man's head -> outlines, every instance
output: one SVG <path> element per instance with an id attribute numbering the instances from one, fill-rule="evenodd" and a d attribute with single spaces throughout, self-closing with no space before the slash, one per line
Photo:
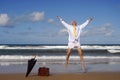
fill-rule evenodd
<path id="1" fill-rule="evenodd" d="M 72 22 L 72 26 L 77 26 L 77 22 L 75 20 L 73 21 Z"/>

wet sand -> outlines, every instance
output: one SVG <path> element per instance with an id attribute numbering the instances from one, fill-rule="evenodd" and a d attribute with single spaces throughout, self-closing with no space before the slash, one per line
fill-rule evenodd
<path id="1" fill-rule="evenodd" d="M 89 72 L 87 73 L 62 73 L 58 74 L 60 73 L 56 74 L 50 74 L 50 76 L 39 76 L 36 74 L 31 74 L 27 77 L 24 76 L 26 75 L 21 73 L 13 74 L 0 74 L 0 80 L 120 80 L 120 72 Z"/>

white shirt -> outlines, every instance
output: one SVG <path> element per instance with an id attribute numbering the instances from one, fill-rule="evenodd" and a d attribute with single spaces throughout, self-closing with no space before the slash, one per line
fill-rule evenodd
<path id="1" fill-rule="evenodd" d="M 79 25 L 76 26 L 76 35 L 78 36 L 74 37 L 73 30 L 73 26 L 69 24 L 68 24 L 60 18 L 60 22 L 67 28 L 69 36 L 68 41 L 70 42 L 74 42 L 75 41 L 80 42 L 80 37 L 82 30 L 86 25 L 87 27 L 87 24 L 91 21 L 89 19 L 84 22 L 83 24 Z"/>

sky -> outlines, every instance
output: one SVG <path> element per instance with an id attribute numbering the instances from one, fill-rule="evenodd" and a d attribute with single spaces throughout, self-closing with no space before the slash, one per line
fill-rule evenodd
<path id="1" fill-rule="evenodd" d="M 90 17 L 94 17 L 93 21 L 84 28 L 82 33 L 81 36 L 81 44 L 120 44 L 120 17 L 120 0 L 0 0 L 0 44 L 67 44 L 68 42 L 68 36 L 66 28 L 64 27 L 56 17 L 57 16 L 61 16 L 67 23 L 71 24 L 72 20 L 76 20 L 79 25 L 83 23 Z"/>

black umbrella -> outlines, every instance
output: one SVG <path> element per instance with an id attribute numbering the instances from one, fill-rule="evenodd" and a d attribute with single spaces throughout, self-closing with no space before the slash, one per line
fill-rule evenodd
<path id="1" fill-rule="evenodd" d="M 32 70 L 37 60 L 35 59 L 36 57 L 35 55 L 35 57 L 29 60 L 28 61 L 28 65 L 26 75 L 27 78 L 28 76 Z"/>

